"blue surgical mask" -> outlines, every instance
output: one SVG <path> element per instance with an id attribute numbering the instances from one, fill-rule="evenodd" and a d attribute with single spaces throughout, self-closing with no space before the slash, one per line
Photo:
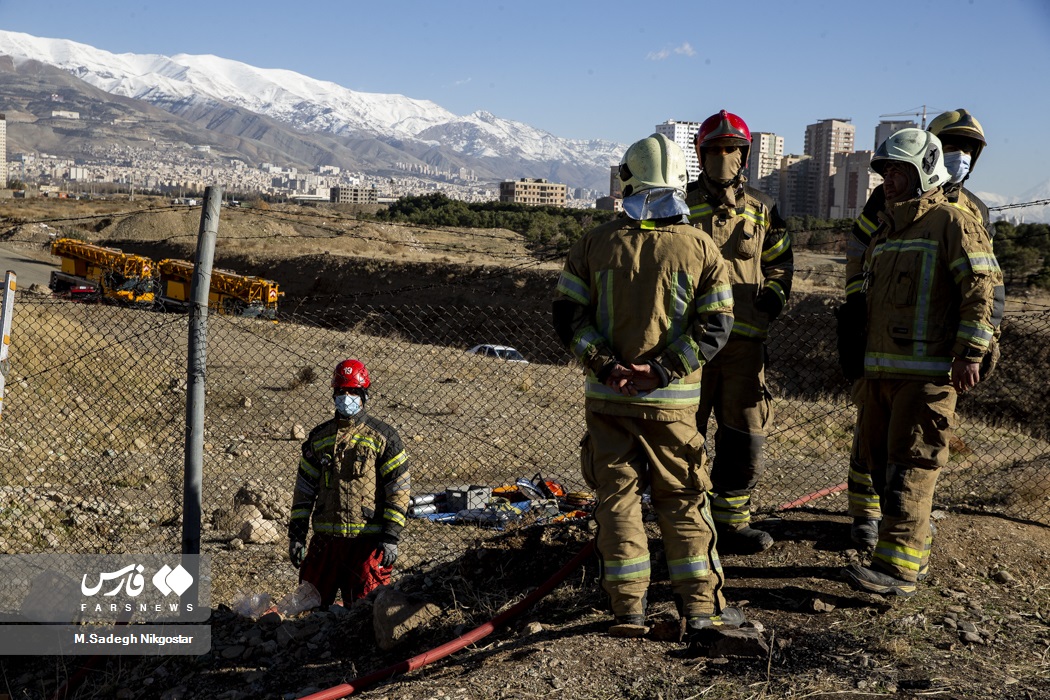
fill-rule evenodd
<path id="1" fill-rule="evenodd" d="M 363 405 L 361 397 L 353 394 L 341 394 L 334 397 L 336 412 L 343 417 L 350 417 L 355 415 L 361 411 Z"/>
<path id="2" fill-rule="evenodd" d="M 950 175 L 951 183 L 960 183 L 966 178 L 970 170 L 971 156 L 964 152 L 960 151 L 944 152 L 944 164 Z"/>

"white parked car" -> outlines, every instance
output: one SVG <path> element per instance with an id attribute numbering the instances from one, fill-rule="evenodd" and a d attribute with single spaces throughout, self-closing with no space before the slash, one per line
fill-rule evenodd
<path id="1" fill-rule="evenodd" d="M 515 362 L 528 364 L 528 360 L 525 359 L 519 351 L 512 347 L 500 345 L 488 344 L 481 344 L 470 348 L 467 353 L 472 354 L 496 358 L 511 362 Z"/>

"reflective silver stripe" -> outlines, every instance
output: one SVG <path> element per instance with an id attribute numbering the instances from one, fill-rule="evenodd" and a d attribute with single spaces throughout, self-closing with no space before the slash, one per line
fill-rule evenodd
<path id="1" fill-rule="evenodd" d="M 764 213 L 755 211 L 750 209 L 745 209 L 741 217 L 752 220 L 758 227 L 765 227 L 766 223 L 766 218 Z"/>
<path id="2" fill-rule="evenodd" d="M 996 257 L 992 254 L 983 251 L 979 252 L 968 253 L 969 262 L 970 266 L 974 273 L 983 274 L 990 274 L 999 270 L 999 266 Z"/>
<path id="3" fill-rule="evenodd" d="M 877 228 L 877 223 L 873 221 L 863 214 L 854 221 L 858 227 L 870 237 Z"/>
<path id="4" fill-rule="evenodd" d="M 781 301 L 781 305 L 786 305 L 787 301 L 786 295 L 784 293 L 781 284 L 775 280 L 770 280 L 765 283 L 764 287 L 771 289 L 778 297 Z"/>
<path id="5" fill-rule="evenodd" d="M 586 398 L 599 399 L 614 402 L 663 406 L 672 407 L 697 405 L 700 398 L 700 384 L 682 384 L 678 382 L 673 382 L 666 387 L 648 392 L 641 393 L 634 397 L 621 395 L 613 389 L 599 382 L 592 376 L 588 376 L 585 386 L 585 394 Z"/>
<path id="6" fill-rule="evenodd" d="M 406 523 L 406 516 L 394 509 L 388 508 L 384 510 L 384 520 L 390 521 L 390 522 L 404 526 Z"/>
<path id="7" fill-rule="evenodd" d="M 764 262 L 770 262 L 787 250 L 790 245 L 790 239 L 788 234 L 784 234 L 776 244 L 763 252 L 761 257 Z"/>
<path id="8" fill-rule="evenodd" d="M 595 321 L 598 331 L 606 338 L 612 337 L 612 329 L 614 316 L 613 297 L 613 286 L 614 278 L 612 270 L 605 270 L 596 273 L 596 287 L 595 292 L 597 296 L 595 303 Z"/>
<path id="9" fill-rule="evenodd" d="M 294 489 L 306 497 L 311 498 L 316 495 L 317 487 L 315 483 L 311 481 L 302 474 L 298 474 Z"/>
<path id="10" fill-rule="evenodd" d="M 884 353 L 866 353 L 864 363 L 865 369 L 875 372 L 893 372 L 926 376 L 939 376 L 950 371 L 952 358 L 940 357 L 917 358 L 910 356 L 892 355 Z"/>
<path id="11" fill-rule="evenodd" d="M 382 526 L 374 524 L 351 523 L 329 522 L 319 522 L 315 520 L 313 525 L 315 533 L 334 534 L 345 536 L 354 536 L 364 534 L 378 534 L 382 533 Z"/>
<path id="12" fill-rule="evenodd" d="M 648 578 L 650 571 L 650 561 L 648 556 L 641 557 L 627 560 L 605 560 L 604 565 L 603 578 L 610 580 L 622 580 L 641 579 Z"/>
<path id="13" fill-rule="evenodd" d="M 713 208 L 710 204 L 704 203 L 699 205 L 696 205 L 690 208 L 689 218 L 691 222 L 695 219 L 701 218 L 709 215 L 713 213 Z"/>
<path id="14" fill-rule="evenodd" d="M 670 291 L 667 314 L 670 322 L 665 336 L 668 342 L 672 341 L 682 335 L 687 321 L 693 294 L 693 287 L 692 278 L 687 272 L 678 272 L 675 276 L 675 285 Z"/>
<path id="15" fill-rule="evenodd" d="M 557 285 L 557 292 L 565 296 L 582 305 L 588 305 L 590 301 L 590 291 L 586 282 L 582 279 L 567 272 L 563 271 L 560 276 Z"/>
<path id="16" fill-rule="evenodd" d="M 591 348 L 596 347 L 604 338 L 591 326 L 586 326 L 579 331 L 574 342 L 573 349 L 573 353 L 578 359 L 582 360 L 587 357 Z"/>
<path id="17" fill-rule="evenodd" d="M 306 508 L 296 508 L 291 511 L 291 520 L 308 519 L 310 515 L 312 509 L 308 507 Z"/>
<path id="18" fill-rule="evenodd" d="M 386 476 L 404 464 L 408 459 L 407 455 L 403 450 L 396 455 L 380 467 L 380 472 L 382 476 Z"/>
<path id="19" fill-rule="evenodd" d="M 747 324 L 738 319 L 734 321 L 731 333 L 750 338 L 764 338 L 767 334 L 766 330 L 765 330 L 753 325 Z"/>
<path id="20" fill-rule="evenodd" d="M 915 571 L 919 571 L 923 552 L 908 547 L 879 540 L 872 555 L 872 559 L 878 559 L 902 568 Z"/>
<path id="21" fill-rule="evenodd" d="M 864 281 L 862 277 L 855 280 L 848 282 L 846 286 L 846 293 L 848 297 L 848 295 L 862 291 Z"/>
<path id="22" fill-rule="evenodd" d="M 701 359 L 699 347 L 691 337 L 683 335 L 679 337 L 672 343 L 667 348 L 676 354 L 685 369 L 687 374 L 699 369 L 703 366 L 703 362 Z"/>
<path id="23" fill-rule="evenodd" d="M 711 568 L 706 556 L 698 556 L 674 560 L 667 562 L 670 580 L 674 581 L 697 578 L 702 578 L 708 576 L 711 572 Z"/>
<path id="24" fill-rule="evenodd" d="M 316 468 L 308 461 L 303 457 L 300 458 L 299 469 L 307 476 L 315 479 L 320 476 L 320 471 Z"/>
<path id="25" fill-rule="evenodd" d="M 961 322 L 956 337 L 965 342 L 971 342 L 982 348 L 987 348 L 994 334 L 994 330 L 991 327 L 984 324 L 975 324 L 967 322 Z"/>
<path id="26" fill-rule="evenodd" d="M 849 479 L 860 485 L 869 486 L 873 486 L 872 474 L 858 471 L 851 467 L 848 473 Z"/>
<path id="27" fill-rule="evenodd" d="M 709 313 L 716 310 L 731 308 L 733 304 L 732 290 L 730 285 L 720 285 L 713 288 L 704 296 L 696 300 L 695 304 L 697 314 Z"/>

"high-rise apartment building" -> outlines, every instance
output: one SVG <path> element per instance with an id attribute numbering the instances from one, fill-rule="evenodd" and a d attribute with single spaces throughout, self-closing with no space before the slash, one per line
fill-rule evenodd
<path id="1" fill-rule="evenodd" d="M 780 184 L 780 167 L 784 154 L 784 138 L 775 134 L 766 132 L 753 132 L 747 165 L 749 182 L 751 186 L 771 196 L 775 200 L 779 198 Z"/>
<path id="2" fill-rule="evenodd" d="M 807 207 L 809 213 L 822 218 L 828 218 L 830 214 L 831 196 L 831 177 L 835 171 L 835 153 L 853 152 L 855 142 L 855 128 L 848 119 L 824 119 L 806 127 L 804 153 L 813 157 L 813 164 L 809 171 L 810 183 L 810 201 Z"/>
<path id="3" fill-rule="evenodd" d="M 8 183 L 7 144 L 6 143 L 6 118 L 5 114 L 0 113 L 0 189 L 6 188 Z"/>
<path id="4" fill-rule="evenodd" d="M 694 138 L 702 123 L 686 121 L 669 120 L 661 124 L 655 125 L 654 133 L 665 135 L 681 147 L 685 153 L 689 182 L 695 181 L 699 176 L 700 164 L 697 158 L 694 146 Z"/>
<path id="5" fill-rule="evenodd" d="M 782 157 L 779 175 L 779 189 L 778 206 L 781 217 L 800 216 L 810 213 L 807 209 L 808 203 L 811 198 L 809 188 L 811 180 L 809 173 L 810 168 L 813 164 L 812 156 L 789 154 Z"/>
<path id="6" fill-rule="evenodd" d="M 877 126 L 875 132 L 875 142 L 872 150 L 877 150 L 879 146 L 894 133 L 905 128 L 920 128 L 916 122 L 909 120 L 894 120 L 890 121 L 882 120 Z"/>
<path id="7" fill-rule="evenodd" d="M 500 202 L 565 207 L 567 198 L 567 184 L 549 183 L 546 179 L 536 178 L 521 178 L 516 181 L 504 181 L 500 183 Z"/>
<path id="8" fill-rule="evenodd" d="M 858 217 L 875 187 L 882 183 L 882 177 L 870 169 L 870 164 L 874 151 L 858 151 L 850 153 L 835 153 L 835 174 L 832 176 L 830 218 L 839 218 L 854 219 Z"/>

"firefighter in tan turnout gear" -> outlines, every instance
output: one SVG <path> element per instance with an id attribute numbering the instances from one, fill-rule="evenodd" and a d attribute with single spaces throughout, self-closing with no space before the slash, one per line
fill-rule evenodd
<path id="1" fill-rule="evenodd" d="M 702 396 L 696 419 L 700 431 L 705 433 L 712 411 L 716 420 L 715 453 L 711 475 L 713 484 L 712 511 L 718 534 L 718 548 L 721 553 L 750 554 L 766 550 L 774 543 L 770 533 L 751 527 L 751 494 L 763 471 L 762 454 L 766 433 L 772 419 L 771 396 L 765 381 L 765 343 L 770 322 L 784 309 L 790 293 L 793 273 L 793 254 L 789 238 L 771 197 L 746 185 L 743 173 L 751 143 L 750 131 L 741 117 L 723 110 L 703 121 L 694 142 L 702 170 L 699 179 L 688 186 L 689 221 L 714 239 L 728 265 L 733 290 L 735 322 L 727 346 L 703 369 Z"/>
<path id="2" fill-rule="evenodd" d="M 581 466 L 586 483 L 596 492 L 597 545 L 602 564 L 601 584 L 609 596 L 615 621 L 609 632 L 620 637 L 646 634 L 646 595 L 650 580 L 650 558 L 642 516 L 642 494 L 648 487 L 662 536 L 673 593 L 690 642 L 699 642 L 711 628 L 744 624 L 740 610 L 726 607 L 722 596 L 723 576 L 716 549 L 707 495 L 710 486 L 701 437 L 693 421 L 700 394 L 701 369 L 722 348 L 732 327 L 732 293 L 725 264 L 709 236 L 688 225 L 684 191 L 688 178 L 683 151 L 666 136 L 654 134 L 630 146 L 622 160 L 618 174 L 623 184 L 625 215 L 584 234 L 571 248 L 559 280 L 552 310 L 555 331 L 586 370 L 586 434 L 581 444 Z"/>
<path id="3" fill-rule="evenodd" d="M 947 463 L 958 392 L 966 392 L 981 380 L 981 360 L 987 353 L 1002 318 L 1005 299 L 1002 277 L 985 225 L 968 211 L 950 204 L 942 188 L 951 181 L 938 137 L 927 131 L 903 128 L 878 147 L 871 167 L 884 178 L 885 206 L 878 216 L 879 226 L 865 254 L 863 287 L 867 308 L 863 391 L 858 394 L 857 455 L 870 471 L 883 516 L 869 567 L 853 563 L 843 571 L 846 581 L 856 589 L 884 595 L 912 596 L 929 555 L 930 514 L 938 472 Z"/>
<path id="4" fill-rule="evenodd" d="M 312 583 L 319 590 L 321 607 L 331 606 L 339 590 L 346 605 L 389 583 L 410 499 L 410 476 L 408 458 L 398 433 L 390 426 L 365 412 L 371 382 L 367 368 L 359 360 L 349 359 L 336 365 L 331 383 L 336 416 L 313 429 L 302 446 L 289 526 L 289 557 L 300 572 L 300 580 Z M 314 534 L 306 550 L 306 539 L 312 520 Z"/>
<path id="5" fill-rule="evenodd" d="M 853 226 L 847 244 L 846 283 L 846 304 L 837 311 L 840 366 L 847 379 L 854 382 L 854 402 L 859 403 L 858 396 L 864 389 L 863 371 L 866 307 L 864 288 L 864 256 L 880 223 L 877 215 L 885 206 L 884 186 L 880 185 L 873 192 Z M 949 203 L 977 217 L 991 234 L 988 208 L 979 198 L 963 186 L 986 145 L 986 138 L 981 124 L 964 108 L 941 113 L 930 122 L 929 131 L 940 138 L 944 151 L 945 165 L 951 179 L 942 188 Z M 848 477 L 848 513 L 853 518 L 849 534 L 855 544 L 869 548 L 874 547 L 878 537 L 878 522 L 881 516 L 878 494 L 874 490 L 870 472 L 860 459 L 854 441 Z M 998 353 L 997 342 L 992 344 L 985 368 L 989 369 Z"/>

